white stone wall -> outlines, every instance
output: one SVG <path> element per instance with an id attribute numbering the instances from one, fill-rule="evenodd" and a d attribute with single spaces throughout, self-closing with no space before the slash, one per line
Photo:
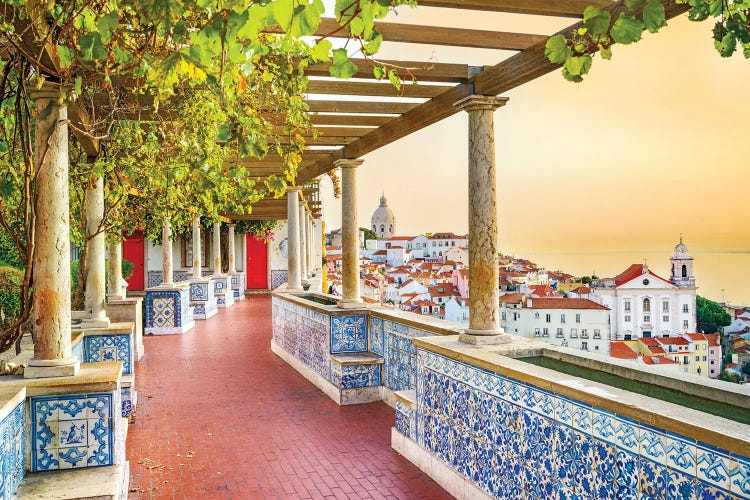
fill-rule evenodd
<path id="1" fill-rule="evenodd" d="M 278 270 L 287 270 L 288 263 L 286 250 L 288 242 L 287 239 L 287 221 L 280 221 L 279 225 L 274 231 L 274 239 L 268 244 L 268 254 L 269 268 L 271 271 Z"/>

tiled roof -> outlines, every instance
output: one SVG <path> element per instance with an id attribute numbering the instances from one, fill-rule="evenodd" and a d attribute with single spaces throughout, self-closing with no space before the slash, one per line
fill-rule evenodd
<path id="1" fill-rule="evenodd" d="M 531 299 L 531 304 L 530 308 L 535 309 L 579 309 L 602 310 L 609 310 L 609 308 L 588 299 L 582 298 L 552 298 L 544 297 L 542 298 L 535 298 Z"/>
<path id="2" fill-rule="evenodd" d="M 651 271 L 646 267 L 644 274 L 644 270 L 644 264 L 633 264 L 624 271 L 618 275 L 614 279 L 616 286 L 620 286 L 642 275 L 647 274 L 666 282 L 669 283 L 669 281 L 657 275 Z"/>
<path id="3" fill-rule="evenodd" d="M 638 355 L 629 345 L 621 341 L 612 341 L 610 347 L 610 355 L 613 357 L 623 359 L 637 359 Z"/>

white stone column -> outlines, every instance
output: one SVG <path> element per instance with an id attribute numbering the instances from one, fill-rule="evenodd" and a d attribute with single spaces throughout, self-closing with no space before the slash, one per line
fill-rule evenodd
<path id="1" fill-rule="evenodd" d="M 166 217 L 163 222 L 162 241 L 162 270 L 163 278 L 162 285 L 169 286 L 173 285 L 173 260 L 171 223 L 169 217 Z"/>
<path id="2" fill-rule="evenodd" d="M 102 228 L 104 213 L 104 181 L 99 177 L 88 183 L 85 194 L 86 222 L 86 235 L 88 239 L 88 245 L 86 259 L 85 308 L 85 316 L 82 322 L 84 328 L 107 327 L 110 323 L 105 310 L 106 293 L 105 276 L 105 234 Z"/>
<path id="3" fill-rule="evenodd" d="M 288 274 L 288 278 L 287 291 L 302 291 L 300 257 L 300 244 L 299 239 L 300 235 L 299 224 L 299 193 L 301 189 L 298 187 L 287 187 L 287 199 L 288 203 L 287 210 L 288 223 L 287 228 Z"/>
<path id="4" fill-rule="evenodd" d="M 192 275 L 193 279 L 202 279 L 202 262 L 201 243 L 201 239 L 200 216 L 196 216 L 193 220 L 192 229 Z"/>
<path id="5" fill-rule="evenodd" d="M 312 222 L 311 213 L 308 212 L 306 218 L 307 227 L 306 225 L 307 247 L 307 262 L 308 272 L 311 277 L 317 268 L 313 259 L 314 251 L 314 231 Z"/>
<path id="6" fill-rule="evenodd" d="M 80 365 L 79 360 L 72 355 L 71 333 L 70 256 L 69 223 L 68 148 L 67 104 L 58 102 L 60 91 L 44 89 L 33 93 L 36 106 L 35 158 L 37 195 L 35 202 L 36 221 L 34 226 L 36 246 L 32 267 L 34 286 L 32 327 L 34 332 L 34 353 L 23 373 L 25 378 L 39 378 L 77 375 Z"/>
<path id="7" fill-rule="evenodd" d="M 213 241 L 212 248 L 213 272 L 216 275 L 222 275 L 221 264 L 220 234 L 220 222 L 214 222 L 212 230 L 212 237 Z"/>
<path id="8" fill-rule="evenodd" d="M 235 235 L 235 224 L 229 224 L 228 227 L 228 273 L 232 274 L 236 273 L 236 262 Z"/>
<path id="9" fill-rule="evenodd" d="M 343 296 L 338 305 L 342 308 L 355 307 L 362 307 L 360 288 L 359 230 L 357 208 L 357 195 L 356 168 L 364 162 L 360 159 L 342 159 L 335 162 L 335 166 L 341 168 L 342 190 L 342 274 Z"/>
<path id="10" fill-rule="evenodd" d="M 299 211 L 300 253 L 300 267 L 301 269 L 300 274 L 303 281 L 307 280 L 309 277 L 307 262 L 307 234 L 305 219 L 305 208 L 304 204 L 299 204 Z"/>
<path id="11" fill-rule="evenodd" d="M 124 280 L 122 276 L 122 241 L 118 239 L 117 243 L 109 243 L 107 247 L 108 249 L 108 293 L 107 298 L 108 302 L 122 300 L 126 299 Z"/>
<path id="12" fill-rule="evenodd" d="M 467 111 L 469 118 L 469 142 L 468 165 L 469 197 L 469 277 L 470 303 L 469 330 L 459 339 L 474 344 L 492 344 L 506 342 L 510 340 L 499 326 L 499 288 L 498 284 L 499 270 L 498 266 L 496 182 L 495 152 L 493 115 L 497 108 L 505 105 L 508 99 L 500 97 L 472 95 L 454 104 L 456 108 Z"/>

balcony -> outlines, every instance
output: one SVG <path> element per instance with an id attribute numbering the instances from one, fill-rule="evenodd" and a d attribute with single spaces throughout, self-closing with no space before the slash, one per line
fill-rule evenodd
<path id="1" fill-rule="evenodd" d="M 372 308 L 343 311 L 331 306 L 322 306 L 290 294 L 276 293 L 273 299 L 274 351 L 341 405 L 381 399 L 394 409 L 396 425 L 392 432 L 392 447 L 435 479 L 452 494 L 510 498 L 527 494 L 541 498 L 588 489 L 593 481 L 578 474 L 564 474 L 565 482 L 556 479 L 560 467 L 571 466 L 553 444 L 574 432 L 592 449 L 602 449 L 603 457 L 593 475 L 605 474 L 611 479 L 599 483 L 602 489 L 590 494 L 603 498 L 616 498 L 615 485 L 630 484 L 637 496 L 639 480 L 642 491 L 661 492 L 665 484 L 640 480 L 643 467 L 655 472 L 666 466 L 676 473 L 668 478 L 676 489 L 683 482 L 726 494 L 750 495 L 749 470 L 744 468 L 750 448 L 750 389 L 680 374 L 670 374 L 591 353 L 581 356 L 579 351 L 516 336 L 507 344 L 480 347 L 457 342 L 458 325 L 403 312 Z M 726 474 L 719 482 L 679 467 L 679 457 L 669 449 L 686 449 L 697 460 L 718 460 Z M 351 353 L 355 373 L 366 372 L 365 364 L 369 359 L 373 370 L 347 384 L 338 379 L 335 359 L 344 351 Z M 581 370 L 573 376 L 558 367 L 534 366 L 523 359 L 538 357 L 560 360 Z M 677 394 L 681 391 L 699 397 L 698 406 L 686 407 L 662 397 Z M 492 457 L 505 457 L 520 468 L 487 467 L 487 461 Z M 505 428 L 500 412 L 513 412 L 522 423 L 519 427 Z M 638 387 L 612 385 L 604 378 L 617 376 L 642 384 Z M 623 460 L 641 464 L 640 468 L 616 467 Z M 524 443 L 537 443 L 523 456 Z M 540 475 L 539 462 L 547 473 Z"/>

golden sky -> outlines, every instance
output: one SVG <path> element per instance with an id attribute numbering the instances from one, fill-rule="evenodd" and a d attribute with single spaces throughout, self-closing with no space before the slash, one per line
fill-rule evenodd
<path id="1" fill-rule="evenodd" d="M 556 71 L 508 93 L 509 104 L 495 113 L 495 125 L 500 248 L 514 253 L 623 251 L 628 252 L 670 251 L 682 232 L 692 251 L 730 250 L 750 253 L 750 136 L 748 132 L 750 64 L 741 54 L 723 60 L 712 47 L 711 22 L 691 23 L 683 14 L 662 31 L 630 46 L 614 46 L 612 61 L 597 60 L 582 84 L 570 84 Z M 383 190 L 397 218 L 398 234 L 417 234 L 428 231 L 467 232 L 467 117 L 463 112 L 365 156 L 359 171 L 359 221 L 366 226 Z M 524 16 L 419 7 L 401 10 L 389 21 L 551 34 L 572 21 Z M 378 57 L 491 65 L 509 56 L 508 52 L 386 43 Z M 330 199 L 326 215 L 328 228 L 340 227 L 340 201 Z"/>

